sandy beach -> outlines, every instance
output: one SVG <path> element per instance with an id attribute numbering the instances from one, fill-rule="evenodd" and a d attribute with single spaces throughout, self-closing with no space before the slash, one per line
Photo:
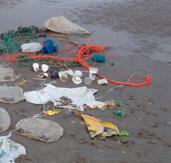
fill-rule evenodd
<path id="1" fill-rule="evenodd" d="M 89 87 L 93 88 L 97 88 L 99 92 L 96 97 L 104 96 L 103 101 L 111 99 L 119 100 L 128 105 L 125 118 L 114 117 L 111 110 L 100 111 L 96 110 L 86 110 L 86 113 L 101 119 L 115 123 L 120 127 L 129 131 L 130 136 L 125 138 L 119 137 L 113 137 L 105 140 L 93 139 L 90 138 L 85 126 L 79 118 L 72 114 L 67 114 L 63 112 L 59 115 L 47 118 L 60 124 L 64 129 L 64 136 L 56 142 L 48 144 L 14 134 L 11 139 L 25 146 L 27 152 L 27 156 L 17 160 L 16 163 L 171 163 L 171 117 L 170 103 L 171 91 L 171 77 L 170 73 L 171 69 L 171 0 L 108 0 L 104 1 L 100 0 L 88 0 L 84 1 L 76 0 L 71 1 L 69 0 L 64 1 L 56 0 L 7 0 L 0 0 L 0 32 L 2 33 L 11 29 L 15 29 L 21 25 L 33 25 L 42 27 L 44 21 L 50 17 L 63 15 L 74 22 L 92 31 L 91 35 L 84 38 L 77 36 L 72 37 L 73 41 L 78 41 L 86 43 L 93 43 L 104 44 L 112 48 L 106 51 L 107 62 L 99 66 L 100 71 L 113 79 L 125 81 L 133 74 L 138 77 L 142 77 L 147 74 L 151 74 L 153 78 L 153 82 L 151 86 L 137 88 L 133 87 L 125 87 L 119 88 L 114 85 L 110 85 L 102 87 L 94 84 Z M 40 112 L 43 106 L 34 105 L 24 101 L 14 105 L 1 103 L 1 107 L 6 108 L 11 117 L 12 121 L 9 131 L 15 128 L 16 123 L 23 118 L 30 117 Z M 23 68 L 11 64 L 15 71 L 25 79 L 30 79 L 36 75 L 31 71 L 27 67 Z M 43 83 L 39 81 L 29 83 L 23 87 L 24 91 L 34 90 L 41 88 Z M 65 87 L 66 85 L 57 81 L 56 85 Z M 73 83 L 66 86 L 68 87 L 76 87 Z M 111 92 L 106 94 L 111 88 L 116 88 Z M 0 134 L 5 136 L 8 132 Z M 8 85 L 14 85 L 14 83 L 8 83 Z"/>

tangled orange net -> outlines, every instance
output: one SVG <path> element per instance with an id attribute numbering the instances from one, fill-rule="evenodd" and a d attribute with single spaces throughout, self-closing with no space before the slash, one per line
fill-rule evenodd
<path id="1" fill-rule="evenodd" d="M 99 45 L 88 44 L 81 47 L 80 48 L 77 53 L 75 57 L 67 57 L 67 58 L 50 55 L 49 55 L 38 54 L 26 53 L 31 59 L 48 59 L 58 61 L 74 62 L 78 62 L 83 68 L 88 69 L 90 68 L 89 64 L 84 60 L 91 57 L 92 53 L 103 53 L 105 50 L 105 46 Z M 107 77 L 99 73 L 97 75 L 99 78 L 106 79 L 109 83 L 119 85 L 136 87 L 140 87 L 150 85 L 152 82 L 152 76 L 149 74 L 148 74 L 144 77 L 144 81 L 142 82 L 126 82 L 118 81 L 110 79 Z M 0 60 L 4 60 L 9 61 L 15 63 L 17 60 L 23 53 L 16 53 L 18 54 L 2 55 L 0 58 Z"/>

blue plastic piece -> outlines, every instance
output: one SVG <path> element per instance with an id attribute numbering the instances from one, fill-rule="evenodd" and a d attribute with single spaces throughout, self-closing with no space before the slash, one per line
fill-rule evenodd
<path id="1" fill-rule="evenodd" d="M 100 54 L 98 54 L 94 53 L 91 58 L 93 60 L 91 61 L 102 63 L 106 62 L 106 57 L 104 55 Z"/>
<path id="2" fill-rule="evenodd" d="M 43 42 L 43 46 L 42 50 L 41 50 L 43 54 L 52 54 L 58 52 L 57 42 L 53 39 L 48 39 Z"/>

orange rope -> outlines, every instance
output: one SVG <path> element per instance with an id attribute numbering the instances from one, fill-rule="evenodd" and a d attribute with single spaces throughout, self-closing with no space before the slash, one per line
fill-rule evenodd
<path id="1" fill-rule="evenodd" d="M 89 69 L 90 66 L 89 65 L 85 60 L 86 59 L 90 57 L 91 57 L 92 53 L 102 53 L 105 51 L 105 47 L 101 45 L 95 45 L 90 44 L 80 47 L 80 49 L 78 51 L 76 56 L 74 57 L 67 57 L 67 58 L 50 55 L 34 54 L 28 53 L 24 53 L 27 54 L 30 58 L 35 59 L 48 59 L 60 61 L 73 62 L 77 62 L 81 64 L 83 68 L 88 69 Z M 110 83 L 112 84 L 128 86 L 136 87 L 140 87 L 150 85 L 152 82 L 152 76 L 149 74 L 144 77 L 144 81 L 142 82 L 126 82 L 118 81 L 107 78 L 107 77 L 100 74 L 97 74 L 98 77 L 105 79 Z M 6 60 L 15 63 L 22 53 L 18 53 L 16 54 L 12 54 L 0 57 L 0 60 Z"/>

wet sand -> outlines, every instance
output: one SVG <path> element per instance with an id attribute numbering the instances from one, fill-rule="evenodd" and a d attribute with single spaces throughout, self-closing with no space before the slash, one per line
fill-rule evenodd
<path id="1" fill-rule="evenodd" d="M 106 51 L 107 61 L 104 65 L 99 65 L 100 71 L 112 78 L 126 81 L 130 75 L 135 73 L 138 76 L 143 76 L 148 73 L 152 74 L 153 78 L 153 84 L 148 87 L 136 88 L 124 87 L 120 89 L 115 89 L 101 100 L 116 99 L 122 101 L 128 105 L 126 117 L 122 118 L 114 117 L 111 110 L 101 112 L 96 110 L 92 111 L 88 110 L 85 112 L 99 118 L 117 124 L 119 128 L 129 130 L 130 136 L 126 138 L 116 137 L 110 138 L 104 141 L 96 139 L 91 140 L 85 126 L 80 119 L 72 115 L 60 114 L 49 119 L 59 123 L 65 130 L 64 136 L 58 141 L 54 143 L 48 144 L 43 143 L 17 135 L 13 135 L 12 139 L 26 147 L 28 157 L 22 158 L 16 162 L 21 163 L 106 163 L 171 163 L 171 134 L 170 130 L 171 124 L 170 116 L 171 116 L 170 106 L 171 88 L 170 84 L 171 78 L 170 74 L 171 66 L 171 50 L 170 46 L 171 40 L 171 2 L 168 0 L 153 0 L 149 1 L 145 0 L 119 1 L 100 1 L 75 3 L 63 3 L 60 1 L 42 1 L 38 6 L 39 1 L 30 1 L 27 2 L 23 1 L 15 1 L 11 4 L 1 3 L 0 14 L 1 25 L 0 28 L 1 32 L 15 28 L 21 24 L 30 25 L 34 24 L 40 26 L 48 17 L 56 15 L 65 15 L 70 19 L 92 31 L 93 34 L 85 38 L 81 38 L 82 42 L 100 43 L 112 46 L 110 50 Z M 2 104 L 0 106 L 8 109 L 12 119 L 12 124 L 10 128 L 12 130 L 18 120 L 35 115 L 41 111 L 41 106 L 33 105 L 26 102 L 22 102 L 16 105 Z M 24 79 L 28 79 L 36 75 L 27 68 L 18 68 L 14 66 L 15 70 L 23 75 Z M 99 93 L 95 97 L 99 97 L 115 85 L 100 87 L 95 84 L 90 87 L 99 89 Z M 41 82 L 32 83 L 23 87 L 25 91 L 41 88 Z M 57 86 L 67 86 L 57 82 Z M 77 36 L 73 40 L 80 40 Z M 75 85 L 66 85 L 70 87 Z M 114 63 L 113 67 L 110 63 Z"/>

